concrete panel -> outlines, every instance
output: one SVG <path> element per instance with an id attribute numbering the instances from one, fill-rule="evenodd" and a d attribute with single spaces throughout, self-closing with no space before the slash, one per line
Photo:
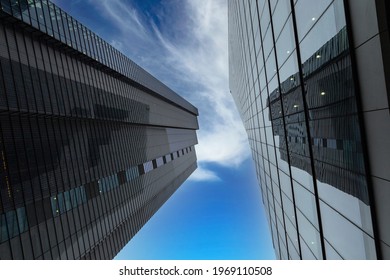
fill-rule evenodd
<path id="1" fill-rule="evenodd" d="M 378 27 L 379 33 L 380 33 L 388 31 L 389 26 L 388 24 L 387 13 L 387 9 L 389 4 L 385 2 L 388 2 L 388 0 L 374 0 L 376 3 L 376 10 L 378 22 Z"/>
<path id="2" fill-rule="evenodd" d="M 362 44 L 377 34 L 378 34 L 378 24 L 377 19 L 376 6 L 375 1 L 371 0 L 351 0 L 349 6 L 351 17 L 351 21 L 353 32 L 354 43 L 354 47 L 360 46 Z"/>
<path id="3" fill-rule="evenodd" d="M 389 111 L 387 109 L 383 110 L 368 112 L 364 112 L 364 119 L 366 131 L 366 135 L 368 147 L 369 158 L 371 167 L 371 174 L 374 176 L 385 179 L 390 181 L 390 136 L 390 116 Z"/>
<path id="4" fill-rule="evenodd" d="M 368 111 L 388 108 L 386 84 L 382 58 L 381 44 L 379 36 L 376 36 L 355 50 L 356 51 L 356 55 L 358 79 L 360 86 L 363 111 Z"/>
<path id="5" fill-rule="evenodd" d="M 389 221 L 390 211 L 390 205 L 389 201 L 390 195 L 390 182 L 374 177 L 372 178 L 373 186 L 375 203 L 375 207 L 377 214 L 377 220 L 379 227 L 379 235 L 382 241 L 390 245 L 390 225 Z M 390 259 L 390 255 L 388 255 L 389 260 Z M 390 249 L 388 253 L 390 254 Z"/>
<path id="6" fill-rule="evenodd" d="M 390 260 L 390 246 L 389 246 L 386 244 L 382 242 L 381 243 L 382 255 L 383 259 L 388 260 Z"/>

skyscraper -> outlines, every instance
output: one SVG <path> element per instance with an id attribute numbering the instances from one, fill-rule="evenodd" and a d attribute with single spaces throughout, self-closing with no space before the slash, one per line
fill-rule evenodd
<path id="1" fill-rule="evenodd" d="M 0 0 L 0 249 L 0 259 L 112 259 L 196 168 L 196 158 L 194 146 L 197 142 L 196 132 L 198 128 L 197 109 L 51 2 L 46 0 Z"/>
<path id="2" fill-rule="evenodd" d="M 390 229 L 388 225 L 390 189 L 390 164 L 389 65 L 390 40 L 389 35 L 390 5 L 386 1 L 298 0 L 229 0 L 229 63 L 230 89 L 239 110 L 247 132 L 267 214 L 276 255 L 281 259 L 390 259 Z"/>

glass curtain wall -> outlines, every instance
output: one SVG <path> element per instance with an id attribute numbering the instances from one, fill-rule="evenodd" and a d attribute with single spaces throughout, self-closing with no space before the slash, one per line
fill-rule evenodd
<path id="1" fill-rule="evenodd" d="M 197 109 L 53 4 L 45 0 L 0 0 L 0 259 L 112 259 L 196 168 L 196 157 L 195 153 L 197 121 Z"/>
<path id="2" fill-rule="evenodd" d="M 279 259 L 376 259 L 376 255 L 361 135 L 347 31 L 344 5 L 342 0 L 313 1 L 309 0 L 249 0 L 241 1 L 229 0 L 229 46 L 230 88 L 246 128 L 262 192 L 263 202 L 268 213 L 275 251 Z"/>

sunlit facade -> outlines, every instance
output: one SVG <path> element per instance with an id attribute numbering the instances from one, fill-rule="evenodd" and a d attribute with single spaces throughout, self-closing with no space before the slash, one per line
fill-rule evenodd
<path id="1" fill-rule="evenodd" d="M 197 123 L 197 109 L 51 2 L 44 0 L 0 0 L 0 259 L 112 259 L 197 167 L 195 152 Z"/>
<path id="2" fill-rule="evenodd" d="M 243 0 L 229 0 L 229 59 L 230 89 L 239 110 L 247 132 L 267 214 L 276 256 L 281 259 L 390 259 L 390 228 L 387 221 L 390 211 L 387 201 L 390 197 L 390 124 L 388 92 L 387 93 L 389 40 L 387 17 L 390 7 L 385 1 L 299 0 Z"/>

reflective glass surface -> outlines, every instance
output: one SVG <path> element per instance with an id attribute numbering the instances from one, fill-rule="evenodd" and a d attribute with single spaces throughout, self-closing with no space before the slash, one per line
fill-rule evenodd
<path id="1" fill-rule="evenodd" d="M 342 0 L 313 1 L 309 0 L 249 1 L 229 0 L 229 63 L 230 89 L 245 125 L 255 162 L 265 208 L 268 213 L 275 251 L 278 258 L 327 259 L 367 259 L 376 258 L 369 197 L 356 98 L 356 92 L 349 47 L 344 5 Z"/>
<path id="2" fill-rule="evenodd" d="M 196 157 L 195 153 L 197 121 L 197 109 L 179 96 L 48 0 L 0 0 L 0 7 L 0 123 L 0 259 L 112 259 L 196 168 Z"/>

